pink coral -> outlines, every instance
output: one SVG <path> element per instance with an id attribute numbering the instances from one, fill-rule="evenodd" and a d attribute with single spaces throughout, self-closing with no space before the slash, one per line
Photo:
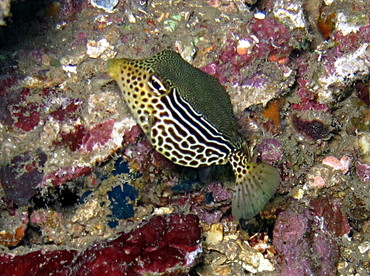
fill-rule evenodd
<path id="1" fill-rule="evenodd" d="M 283 154 L 283 146 L 278 140 L 274 139 L 264 139 L 260 145 L 258 145 L 258 152 L 263 162 L 270 164 L 274 164 L 282 160 Z"/>
<path id="2" fill-rule="evenodd" d="M 315 187 L 321 187 L 325 186 L 326 182 L 324 178 L 322 176 L 318 175 L 316 175 L 315 177 L 314 175 L 312 186 Z"/>
<path id="3" fill-rule="evenodd" d="M 279 255 L 279 259 L 282 275 L 309 275 L 313 273 L 311 260 L 305 256 L 305 252 L 308 252 L 310 248 L 309 242 L 306 240 L 305 235 L 309 225 L 309 221 L 304 211 L 297 212 L 292 209 L 288 209 L 279 214 L 274 228 L 273 237 L 273 243 Z"/>
<path id="4" fill-rule="evenodd" d="M 59 134 L 60 140 L 55 142 L 55 144 L 65 144 L 72 151 L 80 150 L 86 152 L 91 152 L 96 148 L 100 146 L 105 145 L 111 138 L 115 121 L 113 120 L 108 120 L 103 122 L 92 125 L 90 129 L 88 129 L 83 125 L 75 125 L 72 131 L 68 132 L 62 132 Z"/>
<path id="5" fill-rule="evenodd" d="M 19 206 L 26 205 L 31 197 L 37 193 L 36 188 L 41 182 L 44 176 L 43 170 L 47 157 L 45 153 L 40 150 L 36 152 L 26 152 L 13 158 L 10 164 L 4 166 L 0 166 L 0 183 L 4 191 L 7 198 Z"/>
<path id="6" fill-rule="evenodd" d="M 258 86 L 267 81 L 265 78 L 254 77 L 251 79 L 245 79 L 240 73 L 241 69 L 248 66 L 258 59 L 269 59 L 269 61 L 287 64 L 289 60 L 289 55 L 293 49 L 290 45 L 291 34 L 288 28 L 268 16 L 263 19 L 253 19 L 245 25 L 245 27 L 239 30 L 234 30 L 230 33 L 220 54 L 219 61 L 211 62 L 200 69 L 205 72 L 216 77 L 221 83 L 228 82 L 241 85 L 252 84 Z M 248 41 L 251 46 L 247 53 L 240 55 L 237 51 L 238 42 L 233 37 L 240 37 L 239 41 Z"/>
<path id="7" fill-rule="evenodd" d="M 298 87 L 297 94 L 301 101 L 297 103 L 292 104 L 292 108 L 296 110 L 302 111 L 307 110 L 318 110 L 325 111 L 329 110 L 328 104 L 320 103 L 317 100 L 317 93 L 308 88 L 308 81 L 302 77 L 299 77 L 297 80 Z M 302 69 L 298 71 L 303 71 Z"/>
<path id="8" fill-rule="evenodd" d="M 82 104 L 82 100 L 78 99 L 67 98 L 65 104 L 57 108 L 57 110 L 51 112 L 50 115 L 56 120 L 61 122 L 65 120 L 70 118 L 75 119 L 77 119 L 75 115 L 75 114 L 78 109 Z"/>
<path id="9" fill-rule="evenodd" d="M 38 110 L 42 107 L 40 105 L 32 102 L 31 103 L 27 103 L 26 106 L 14 106 L 12 111 L 12 115 L 15 119 L 16 117 L 16 123 L 15 121 L 14 126 L 26 132 L 33 130 L 39 123 L 41 119 L 41 112 Z"/>
<path id="10" fill-rule="evenodd" d="M 91 152 L 96 147 L 98 147 L 105 144 L 111 139 L 112 139 L 111 135 L 112 133 L 115 121 L 113 120 L 109 120 L 93 125 L 83 138 L 82 143 L 82 149 L 85 151 Z"/>
<path id="11" fill-rule="evenodd" d="M 216 182 L 211 182 L 213 183 L 208 184 L 205 191 L 213 193 L 212 194 L 212 195 L 214 202 L 218 202 L 225 201 L 225 200 L 230 202 L 232 197 L 232 193 L 224 188 L 223 187 L 220 183 Z"/>
<path id="12" fill-rule="evenodd" d="M 53 185 L 58 186 L 63 184 L 68 181 L 72 180 L 78 177 L 90 174 L 92 170 L 93 169 L 89 167 L 85 167 L 78 166 L 74 167 L 60 168 L 59 169 L 45 176 L 41 184 L 41 186 L 50 181 Z"/>
<path id="13" fill-rule="evenodd" d="M 339 161 L 336 157 L 332 156 L 325 157 L 322 162 L 322 164 L 330 167 L 334 169 L 332 170 L 338 170 L 342 171 L 343 174 L 345 174 L 348 172 L 350 163 L 352 159 L 352 158 L 346 155 L 344 155 Z"/>

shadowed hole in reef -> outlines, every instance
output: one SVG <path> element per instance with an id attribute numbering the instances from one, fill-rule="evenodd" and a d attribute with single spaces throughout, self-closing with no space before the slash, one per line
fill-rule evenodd
<path id="1" fill-rule="evenodd" d="M 25 237 L 17 247 L 22 246 L 31 246 L 34 244 L 36 244 L 41 243 L 42 233 L 42 231 L 40 227 L 35 225 L 29 224 L 27 228 L 25 233 Z"/>
<path id="2" fill-rule="evenodd" d="M 274 219 L 263 219 L 258 215 L 248 221 L 242 220 L 240 220 L 240 224 L 242 229 L 252 235 L 256 233 L 260 233 L 265 232 L 270 237 L 272 237 L 273 233 L 273 229 L 275 221 Z"/>
<path id="3" fill-rule="evenodd" d="M 47 8 L 54 0 L 35 0 L 31 1 L 11 1 L 11 16 L 6 18 L 5 19 L 7 25 L 0 27 L 0 49 L 7 49 L 8 47 L 14 50 L 15 46 L 29 41 L 30 39 L 45 33 L 49 30 L 48 21 L 50 21 L 55 17 L 46 16 Z"/>
<path id="4" fill-rule="evenodd" d="M 65 184 L 60 186 L 54 187 L 50 187 L 46 192 L 40 193 L 34 196 L 31 200 L 31 204 L 34 209 L 49 208 L 64 208 L 71 207 L 75 205 L 79 202 L 79 198 L 80 191 L 78 187 L 83 185 L 76 184 L 72 185 Z"/>
<path id="5" fill-rule="evenodd" d="M 82 183 L 75 184 L 76 186 L 69 184 L 65 184 L 60 186 L 54 187 L 49 187 L 46 191 L 40 192 L 34 196 L 32 198 L 29 205 L 29 209 L 30 213 L 38 213 L 34 211 L 42 209 L 46 209 L 50 211 L 63 212 L 79 203 L 80 196 L 81 192 L 79 187 L 81 187 Z M 27 227 L 25 234 L 25 236 L 22 240 L 16 247 L 25 246 L 36 244 L 53 244 L 56 242 L 52 240 L 48 240 L 42 232 L 41 226 L 30 222 Z M 48 211 L 41 211 L 42 213 Z"/>

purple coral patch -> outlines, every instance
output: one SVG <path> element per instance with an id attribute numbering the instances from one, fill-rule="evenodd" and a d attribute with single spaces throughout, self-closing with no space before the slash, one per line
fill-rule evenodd
<path id="1" fill-rule="evenodd" d="M 206 191 L 212 193 L 212 195 L 214 202 L 229 201 L 230 201 L 232 197 L 232 193 L 223 187 L 220 183 L 216 182 L 212 182 L 206 187 Z"/>
<path id="2" fill-rule="evenodd" d="M 362 162 L 358 161 L 356 163 L 356 170 L 358 175 L 366 182 L 370 182 L 370 165 L 365 163 L 360 163 Z"/>
<path id="3" fill-rule="evenodd" d="M 362 83 L 358 83 L 355 85 L 356 93 L 359 99 L 363 101 L 366 105 L 370 106 L 370 88 L 369 83 L 366 84 Z"/>
<path id="4" fill-rule="evenodd" d="M 299 77 L 297 80 L 298 88 L 297 90 L 297 94 L 301 101 L 292 105 L 293 109 L 301 111 L 306 110 L 319 110 L 326 111 L 329 109 L 327 105 L 323 103 L 319 103 L 317 100 L 317 94 L 308 88 L 308 81 L 303 78 L 304 77 Z M 303 63 L 307 62 L 303 57 L 302 60 L 298 60 L 299 66 L 304 67 L 299 70 L 298 69 L 299 75 L 305 76 L 307 69 L 307 64 Z"/>
<path id="5" fill-rule="evenodd" d="M 337 236 L 341 236 L 349 233 L 351 229 L 347 219 L 346 215 L 342 212 L 340 207 L 336 201 L 330 201 L 326 198 L 320 197 L 311 201 L 311 205 L 314 211 L 314 215 L 318 216 L 323 218 L 324 222 L 329 230 Z"/>
<path id="6" fill-rule="evenodd" d="M 76 125 L 72 131 L 70 132 L 64 132 L 60 133 L 60 137 L 61 137 L 60 141 L 54 143 L 57 144 L 64 144 L 69 147 L 70 151 L 75 151 L 81 147 L 82 146 L 84 137 L 87 131 L 86 130 L 84 126 L 80 125 Z"/>
<path id="7" fill-rule="evenodd" d="M 329 127 L 319 120 L 316 119 L 312 120 L 304 120 L 300 118 L 297 116 L 293 116 L 293 123 L 297 130 L 303 134 L 307 137 L 313 140 L 317 140 L 326 138 L 330 135 L 330 131 Z"/>
<path id="8" fill-rule="evenodd" d="M 273 243 L 276 248 L 280 258 L 280 263 L 282 275 L 309 275 L 313 274 L 311 261 L 306 254 L 309 250 L 310 247 L 308 242 L 305 238 L 305 234 L 308 228 L 309 221 L 305 214 L 291 209 L 288 209 L 279 214 L 277 221 L 274 228 L 273 237 Z"/>
<path id="9" fill-rule="evenodd" d="M 61 122 L 68 118 L 74 118 L 76 112 L 81 105 L 82 103 L 82 101 L 78 99 L 68 99 L 66 104 L 61 106 L 58 109 L 50 113 L 51 116 L 56 120 Z"/>
<path id="10" fill-rule="evenodd" d="M 290 52 L 292 51 L 292 47 L 289 46 L 287 42 L 291 39 L 291 34 L 288 28 L 281 24 L 277 23 L 274 19 L 266 17 L 266 18 L 262 20 L 258 19 L 254 19 L 251 24 L 250 28 L 253 34 L 255 34 L 259 41 L 258 46 L 254 50 L 254 54 L 261 57 L 266 56 L 270 54 L 275 54 L 281 56 L 289 56 Z"/>
<path id="11" fill-rule="evenodd" d="M 36 186 L 41 183 L 44 175 L 42 169 L 46 161 L 46 156 L 43 152 L 39 151 L 33 154 L 28 152 L 17 156 L 12 159 L 11 163 L 5 166 L 0 167 L 0 182 L 3 188 L 7 198 L 12 201 L 16 204 L 20 206 L 27 204 L 28 200 L 36 193 Z"/>
<path id="12" fill-rule="evenodd" d="M 312 218 L 312 213 L 308 208 L 300 206 L 291 206 L 279 214 L 274 229 L 273 235 L 274 239 L 273 243 L 278 253 L 281 272 L 282 275 L 335 275 L 337 263 L 339 258 L 339 252 L 335 237 L 331 231 L 325 226 L 333 224 L 324 217 L 316 216 Z M 325 201 L 324 198 L 319 200 Z"/>
<path id="13" fill-rule="evenodd" d="M 58 276 L 71 275 L 72 267 L 64 264 L 70 263 L 73 259 L 77 253 L 77 251 L 57 250 L 44 253 L 40 251 L 30 253 L 26 255 L 20 255 L 13 258 L 8 255 L 0 254 L 0 274 L 3 275 L 23 276 L 24 275 L 50 275 L 50 274 Z"/>
<path id="14" fill-rule="evenodd" d="M 73 250 L 59 250 L 44 252 L 39 251 L 20 256 L 12 257 L 6 254 L 0 254 L 0 275 L 7 275 L 69 275 L 139 275 L 156 273 L 171 272 L 177 275 L 184 273 L 194 265 L 202 250 L 201 243 L 201 230 L 197 216 L 189 214 L 189 215 L 174 214 L 163 216 L 155 216 L 138 228 L 128 233 L 123 233 L 115 240 L 94 245 L 80 253 Z"/>
<path id="15" fill-rule="evenodd" d="M 283 147 L 281 143 L 278 140 L 274 139 L 264 139 L 260 145 L 258 145 L 258 152 L 261 157 L 262 161 L 268 163 L 268 164 L 272 164 L 276 163 L 280 161 L 283 155 Z"/>
<path id="16" fill-rule="evenodd" d="M 252 85 L 258 87 L 267 81 L 264 77 L 254 76 L 250 79 L 246 79 L 240 72 L 242 68 L 245 68 L 258 59 L 268 59 L 274 62 L 280 62 L 281 58 L 285 60 L 284 63 L 290 62 L 288 58 L 293 48 L 289 45 L 291 38 L 291 34 L 288 28 L 271 18 L 267 17 L 264 19 L 254 19 L 245 26 L 238 35 L 234 31 L 229 34 L 224 47 L 219 56 L 219 60 L 209 63 L 200 69 L 216 78 L 222 83 L 228 82 L 240 85 Z M 252 45 L 250 52 L 242 55 L 237 54 L 237 42 L 234 37 L 240 37 L 240 40 L 247 41 Z"/>

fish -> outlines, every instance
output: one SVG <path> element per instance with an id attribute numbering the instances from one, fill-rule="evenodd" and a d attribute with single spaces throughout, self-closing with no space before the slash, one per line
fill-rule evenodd
<path id="1" fill-rule="evenodd" d="M 165 50 L 155 55 L 145 59 L 131 59 L 125 58 L 108 60 L 107 68 L 109 76 L 118 84 L 124 99 L 136 121 L 142 129 L 155 150 L 176 164 L 187 167 L 199 168 L 205 166 L 231 164 L 235 177 L 235 186 L 231 206 L 234 219 L 250 220 L 262 210 L 275 193 L 280 182 L 280 174 L 275 167 L 262 163 L 253 163 L 246 149 L 246 141 L 238 131 L 237 122 L 233 110 L 229 94 L 216 78 L 193 66 L 182 58 L 177 52 L 170 50 Z"/>

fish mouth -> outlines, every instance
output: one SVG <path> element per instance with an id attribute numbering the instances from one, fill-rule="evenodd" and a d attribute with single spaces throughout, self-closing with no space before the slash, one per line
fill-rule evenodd
<path id="1" fill-rule="evenodd" d="M 107 68 L 108 74 L 112 79 L 117 80 L 117 79 L 120 74 L 120 66 L 122 63 L 123 59 L 109 59 L 107 63 Z"/>

